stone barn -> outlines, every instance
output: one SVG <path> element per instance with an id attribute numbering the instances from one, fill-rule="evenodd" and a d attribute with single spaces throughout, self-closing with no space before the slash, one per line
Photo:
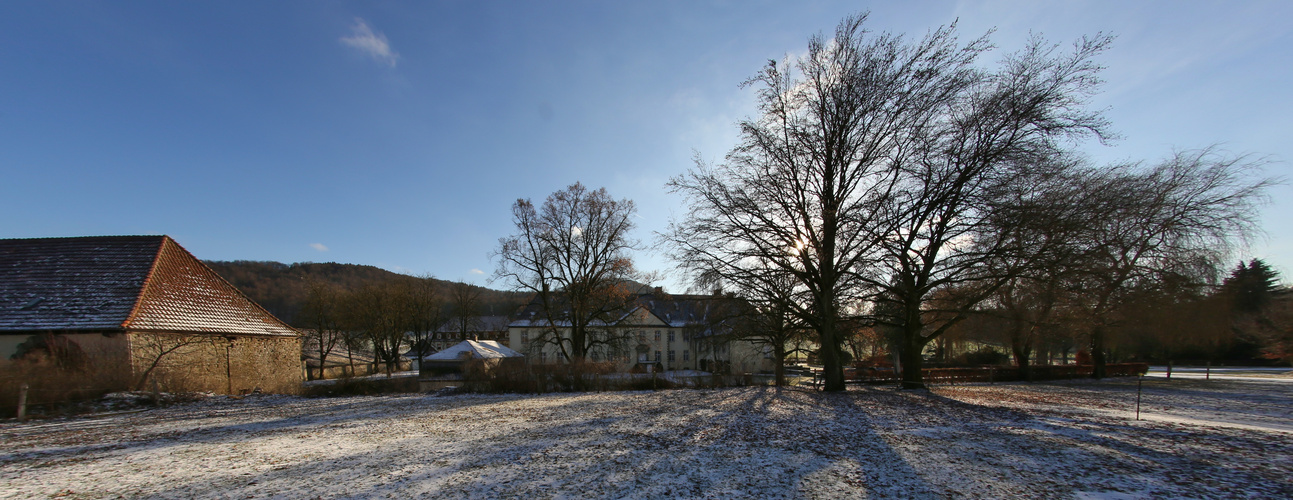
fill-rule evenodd
<path id="1" fill-rule="evenodd" d="M 0 239 L 0 367 L 13 371 L 26 367 L 33 374 L 32 367 L 110 380 L 121 389 L 176 391 L 209 391 L 228 394 L 252 392 L 298 393 L 302 384 L 301 345 L 299 332 L 256 304 L 168 236 L 107 236 L 62 238 Z"/>

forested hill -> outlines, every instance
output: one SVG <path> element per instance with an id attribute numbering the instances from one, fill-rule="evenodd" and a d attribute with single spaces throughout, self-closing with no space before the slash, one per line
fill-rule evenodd
<path id="1" fill-rule="evenodd" d="M 380 285 L 418 278 L 388 271 L 377 267 L 365 265 L 330 263 L 301 263 L 287 264 L 276 262 L 254 261 L 204 261 L 208 266 L 279 318 L 295 326 L 302 327 L 294 321 L 296 314 L 301 308 L 306 298 L 306 284 L 309 279 L 332 283 L 351 290 L 366 284 Z M 510 315 L 529 298 L 525 294 L 493 290 L 476 286 L 480 291 L 480 312 L 484 315 Z M 448 298 L 449 281 L 435 280 L 440 286 L 442 297 Z"/>

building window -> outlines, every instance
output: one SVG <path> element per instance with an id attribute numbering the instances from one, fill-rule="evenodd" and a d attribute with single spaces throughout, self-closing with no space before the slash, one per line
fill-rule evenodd
<path id="1" fill-rule="evenodd" d="M 685 341 L 685 342 L 690 340 L 690 336 L 689 332 L 685 331 L 684 331 L 682 335 L 683 341 Z"/>
<path id="2" fill-rule="evenodd" d="M 690 357 L 689 354 L 689 350 L 683 350 L 683 361 L 689 361 Z"/>
<path id="3" fill-rule="evenodd" d="M 540 363 L 545 363 L 546 361 L 546 352 L 540 351 L 539 354 Z"/>
<path id="4" fill-rule="evenodd" d="M 520 340 L 523 342 L 527 342 L 529 338 L 528 331 L 529 330 L 522 330 L 520 334 Z"/>
<path id="5" fill-rule="evenodd" d="M 668 341 L 670 342 L 674 342 L 675 340 L 675 332 L 671 330 L 668 334 Z"/>
<path id="6" fill-rule="evenodd" d="M 655 352 L 655 362 L 660 362 L 661 360 L 661 356 L 662 352 L 658 350 L 656 351 Z"/>
<path id="7" fill-rule="evenodd" d="M 668 361 L 672 363 L 676 361 L 676 357 L 675 355 L 676 351 L 672 350 L 668 350 Z"/>
<path id="8" fill-rule="evenodd" d="M 661 332 L 658 330 L 657 329 L 654 333 L 654 339 L 655 341 L 659 341 L 661 338 Z"/>
<path id="9" fill-rule="evenodd" d="M 637 362 L 642 363 L 646 363 L 650 360 L 648 360 L 648 354 L 645 352 L 639 353 Z"/>

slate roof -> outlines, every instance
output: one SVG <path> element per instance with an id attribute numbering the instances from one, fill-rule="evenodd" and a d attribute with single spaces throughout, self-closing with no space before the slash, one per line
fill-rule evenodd
<path id="1" fill-rule="evenodd" d="M 726 296 L 704 295 L 677 295 L 661 293 L 644 293 L 636 296 L 617 316 L 617 320 L 608 323 L 618 324 L 639 308 L 643 308 L 674 328 L 719 326 L 717 324 L 751 312 L 749 304 L 743 300 Z M 547 326 L 548 320 L 542 312 L 542 303 L 537 297 L 525 306 L 510 325 L 512 327 L 538 327 Z M 568 326 L 570 322 L 557 319 L 557 326 Z M 605 326 L 608 322 L 594 321 L 594 326 Z M 559 304 L 565 303 L 558 299 Z"/>
<path id="2" fill-rule="evenodd" d="M 260 307 L 167 236 L 109 236 L 99 237 L 20 239 L 0 239 L 0 332 L 61 331 L 117 331 L 126 330 L 253 335 L 296 336 L 298 332 Z"/>
<path id="3" fill-rule="evenodd" d="M 506 316 L 476 316 L 471 318 L 468 324 L 468 332 L 492 332 L 507 331 L 510 322 L 510 318 Z M 461 332 L 460 323 L 456 320 L 448 320 L 435 330 L 436 333 L 457 333 Z"/>

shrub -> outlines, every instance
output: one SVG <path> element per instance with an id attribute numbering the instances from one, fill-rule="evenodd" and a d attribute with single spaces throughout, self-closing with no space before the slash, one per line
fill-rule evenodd
<path id="1" fill-rule="evenodd" d="M 76 367 L 61 368 L 58 363 L 39 359 L 21 360 L 10 363 L 0 369 L 0 417 L 16 417 L 21 384 L 29 385 L 27 396 L 27 414 L 33 416 L 79 413 L 78 403 L 97 400 L 107 393 L 123 390 L 129 386 L 129 377 L 113 367 L 90 362 L 82 363 Z"/>
<path id="2" fill-rule="evenodd" d="M 615 373 L 613 363 L 601 362 L 584 362 L 561 364 L 525 364 L 519 361 L 491 366 L 479 361 L 468 362 L 464 367 L 463 374 L 466 389 L 474 392 L 495 393 L 532 393 L 555 392 L 673 389 L 678 385 L 660 377 L 646 377 L 638 373 Z"/>
<path id="3" fill-rule="evenodd" d="M 953 364 L 957 366 L 967 366 L 996 365 L 1007 364 L 1009 360 L 1008 356 L 990 347 L 983 347 L 975 351 L 964 354 L 958 357 Z"/>
<path id="4" fill-rule="evenodd" d="M 310 397 L 342 397 L 346 396 L 413 393 L 419 392 L 418 377 L 372 378 L 357 378 L 343 377 L 331 383 L 315 384 L 305 386 L 304 395 Z"/>

